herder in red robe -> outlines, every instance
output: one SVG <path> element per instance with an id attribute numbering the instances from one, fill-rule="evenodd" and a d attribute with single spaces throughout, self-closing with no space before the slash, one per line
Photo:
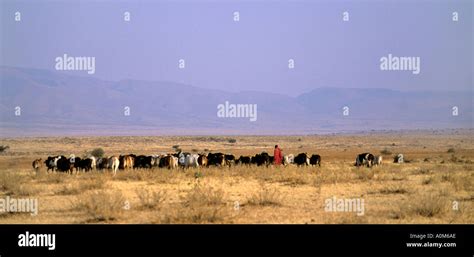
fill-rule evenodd
<path id="1" fill-rule="evenodd" d="M 275 145 L 274 154 L 274 164 L 276 165 L 280 165 L 282 162 L 282 152 L 280 148 L 279 149 L 278 145 Z"/>

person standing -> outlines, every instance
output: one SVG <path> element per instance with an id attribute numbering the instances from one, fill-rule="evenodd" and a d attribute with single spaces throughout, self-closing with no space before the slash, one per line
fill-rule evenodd
<path id="1" fill-rule="evenodd" d="M 282 162 L 282 152 L 280 148 L 279 149 L 278 145 L 275 145 L 274 154 L 274 164 L 276 165 L 280 165 Z"/>

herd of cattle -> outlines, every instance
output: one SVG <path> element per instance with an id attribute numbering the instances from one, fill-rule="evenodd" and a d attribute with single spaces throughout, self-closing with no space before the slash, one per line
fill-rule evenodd
<path id="1" fill-rule="evenodd" d="M 148 156 L 132 154 L 99 158 L 92 156 L 85 158 L 81 158 L 71 154 L 68 158 L 62 155 L 58 156 L 49 156 L 44 162 L 41 158 L 33 161 L 32 166 L 37 171 L 45 164 L 47 168 L 47 172 L 51 171 L 68 172 L 73 173 L 73 171 L 90 171 L 96 169 L 101 171 L 110 169 L 115 176 L 118 170 L 162 168 L 175 169 L 179 167 L 188 168 L 197 167 L 247 165 L 267 166 L 273 164 L 274 160 L 272 156 L 265 152 L 251 156 L 241 156 L 238 158 L 231 154 L 218 153 L 200 154 L 196 154 L 179 152 L 174 154 L 165 154 Z M 286 166 L 293 164 L 300 166 L 304 165 L 307 166 L 321 166 L 321 156 L 316 154 L 310 156 L 306 153 L 301 153 L 297 155 L 289 154 L 283 156 L 282 164 Z M 363 153 L 356 156 L 355 166 L 365 166 L 369 167 L 382 164 L 382 156 L 375 156 L 370 153 Z M 399 163 L 403 163 L 403 155 L 399 154 L 394 157 L 394 162 Z"/>

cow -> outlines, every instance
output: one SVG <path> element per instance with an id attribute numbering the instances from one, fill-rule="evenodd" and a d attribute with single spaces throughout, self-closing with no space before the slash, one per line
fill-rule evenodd
<path id="1" fill-rule="evenodd" d="M 373 164 L 377 166 L 382 165 L 383 160 L 382 156 L 375 156 L 374 161 L 374 163 Z"/>
<path id="2" fill-rule="evenodd" d="M 310 164 L 310 160 L 307 153 L 299 153 L 294 159 L 294 163 L 300 166 L 304 165 L 305 166 L 309 166 Z"/>
<path id="3" fill-rule="evenodd" d="M 44 162 L 47 167 L 47 171 L 48 173 L 50 169 L 53 173 L 54 172 L 57 166 L 57 160 L 61 157 L 59 156 L 48 156 L 48 157 Z"/>
<path id="4" fill-rule="evenodd" d="M 227 165 L 232 166 L 234 164 L 235 164 L 236 159 L 234 155 L 230 154 L 225 154 L 225 158 L 226 162 Z"/>
<path id="5" fill-rule="evenodd" d="M 108 168 L 109 166 L 112 170 L 113 174 L 114 177 L 116 175 L 117 171 L 118 170 L 120 165 L 120 161 L 118 157 L 114 156 L 113 156 L 108 159 Z"/>
<path id="6" fill-rule="evenodd" d="M 32 162 L 32 166 L 35 171 L 37 172 L 41 169 L 43 165 L 42 158 L 38 159 L 36 159 Z"/>
<path id="7" fill-rule="evenodd" d="M 287 154 L 289 155 L 284 155 L 283 158 L 283 165 L 288 166 L 286 165 L 293 164 L 294 164 L 294 155 L 292 154 Z"/>
<path id="8" fill-rule="evenodd" d="M 80 170 L 81 169 L 81 165 L 80 167 L 82 159 L 79 157 L 75 157 L 74 162 L 74 167 L 76 171 L 76 172 Z"/>
<path id="9" fill-rule="evenodd" d="M 74 167 L 74 163 L 71 163 L 69 158 L 67 158 L 64 156 L 60 156 L 59 158 L 58 156 L 56 163 L 56 167 L 57 171 L 63 172 L 67 172 L 72 174 Z"/>
<path id="10" fill-rule="evenodd" d="M 315 165 L 321 166 L 321 156 L 317 154 L 313 154 L 310 158 L 310 163 L 313 167 Z"/>
<path id="11" fill-rule="evenodd" d="M 84 171 L 87 172 L 91 170 L 92 170 L 93 162 L 93 160 L 89 158 L 85 158 L 85 159 L 80 160 L 78 166 L 79 169 Z"/>
<path id="12" fill-rule="evenodd" d="M 138 156 L 136 156 L 134 163 L 134 169 L 141 168 L 152 168 L 153 157 L 152 156 L 148 156 L 140 155 Z"/>
<path id="13" fill-rule="evenodd" d="M 151 168 L 156 167 L 160 166 L 159 165 L 160 160 L 161 156 L 159 155 L 154 155 L 149 157 L 151 157 Z"/>
<path id="14" fill-rule="evenodd" d="M 120 161 L 119 168 L 122 169 L 133 169 L 134 165 L 134 155 L 130 154 L 128 155 L 120 155 L 119 158 L 119 163 Z"/>
<path id="15" fill-rule="evenodd" d="M 251 163 L 251 157 L 249 156 L 241 156 L 236 160 L 236 164 L 243 165 L 250 165 Z"/>
<path id="16" fill-rule="evenodd" d="M 186 157 L 191 154 L 186 152 L 184 152 L 186 153 L 180 152 L 177 154 L 179 166 L 185 167 L 186 165 Z"/>
<path id="17" fill-rule="evenodd" d="M 397 154 L 394 158 L 394 163 L 404 163 L 404 158 L 403 154 L 399 153 L 401 154 Z"/>
<path id="18" fill-rule="evenodd" d="M 72 167 L 73 171 L 76 167 L 76 161 L 77 159 L 74 154 L 70 154 L 69 159 L 68 157 L 69 162 Z"/>
<path id="19" fill-rule="evenodd" d="M 171 155 L 161 155 L 159 159 L 158 167 L 161 168 L 169 168 L 169 165 L 171 157 L 175 157 Z"/>
<path id="20" fill-rule="evenodd" d="M 271 159 L 268 153 L 264 152 L 260 153 L 262 154 L 256 154 L 256 155 L 252 157 L 251 162 L 252 163 L 257 165 L 258 166 L 266 165 L 267 166 L 271 164 Z"/>
<path id="21" fill-rule="evenodd" d="M 96 168 L 100 170 L 107 169 L 109 168 L 109 163 L 108 158 L 104 157 L 102 158 L 98 158 L 97 161 L 97 166 Z"/>
<path id="22" fill-rule="evenodd" d="M 367 165 L 367 167 L 372 167 L 375 158 L 373 154 L 369 153 L 361 153 L 363 154 L 359 154 L 356 158 L 355 166 L 360 167 L 358 166 Z"/>
<path id="23" fill-rule="evenodd" d="M 208 161 L 208 166 L 214 165 L 217 166 L 225 166 L 226 162 L 225 155 L 222 153 L 209 153 L 207 157 Z"/>
<path id="24" fill-rule="evenodd" d="M 185 163 L 185 167 L 195 167 L 195 168 L 199 167 L 198 161 L 199 155 L 197 154 L 187 154 L 186 156 Z"/>
<path id="25" fill-rule="evenodd" d="M 94 156 L 91 156 L 87 158 L 91 160 L 91 169 L 95 169 L 96 167 L 96 158 Z"/>
<path id="26" fill-rule="evenodd" d="M 175 169 L 178 168 L 179 162 L 178 164 L 179 160 L 178 157 L 172 156 L 170 156 L 169 164 L 169 168 L 171 169 Z"/>
<path id="27" fill-rule="evenodd" d="M 208 161 L 207 156 L 203 154 L 199 154 L 198 161 L 198 165 L 202 167 L 206 167 L 208 163 Z"/>
<path id="28" fill-rule="evenodd" d="M 178 157 L 171 155 L 164 155 L 160 157 L 159 162 L 159 167 L 162 168 L 174 169 L 178 167 Z"/>

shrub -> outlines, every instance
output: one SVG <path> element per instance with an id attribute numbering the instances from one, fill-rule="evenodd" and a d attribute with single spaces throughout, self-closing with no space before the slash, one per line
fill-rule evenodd
<path id="1" fill-rule="evenodd" d="M 408 208 L 409 213 L 414 214 L 425 217 L 434 217 L 439 215 L 443 213 L 448 205 L 446 203 L 442 198 L 438 197 L 429 197 L 423 196 L 419 198 L 417 197 L 412 199 L 417 202 L 413 202 Z"/>
<path id="2" fill-rule="evenodd" d="M 172 148 L 173 148 L 175 152 L 181 152 L 182 150 L 179 145 L 173 145 Z"/>
<path id="3" fill-rule="evenodd" d="M 381 151 L 379 152 L 383 155 L 390 155 L 393 153 L 391 151 L 386 148 Z"/>
<path id="4" fill-rule="evenodd" d="M 447 151 L 447 153 L 455 153 L 455 149 L 453 148 L 449 148 Z"/>
<path id="5" fill-rule="evenodd" d="M 123 196 L 120 191 L 111 192 L 99 191 L 93 191 L 88 193 L 77 198 L 73 206 L 75 209 L 84 211 L 88 217 L 88 222 L 92 222 L 109 221 L 116 220 L 122 214 L 125 201 Z"/>
<path id="6" fill-rule="evenodd" d="M 33 187 L 24 183 L 25 182 L 25 178 L 13 172 L 0 172 L 0 190 L 5 192 L 7 196 L 8 195 L 28 196 L 36 194 L 40 191 L 37 187 Z"/>
<path id="7" fill-rule="evenodd" d="M 9 146 L 1 145 L 0 148 L 0 153 L 2 153 L 6 151 L 8 148 L 9 150 Z"/>
<path id="8" fill-rule="evenodd" d="M 229 141 L 227 142 L 231 143 L 235 143 L 238 141 L 236 139 L 232 138 L 227 140 Z"/>
<path id="9" fill-rule="evenodd" d="M 196 205 L 188 207 L 179 206 L 175 208 L 168 209 L 160 219 L 159 222 L 162 223 L 168 223 L 175 224 L 180 223 L 189 224 L 212 223 L 222 223 L 224 222 L 229 223 L 233 218 L 230 214 L 228 210 L 221 206 L 209 206 L 205 205 L 203 206 Z"/>
<path id="10" fill-rule="evenodd" d="M 106 182 L 104 178 L 102 177 L 97 177 L 96 179 L 92 179 L 84 181 L 81 181 L 76 184 L 67 184 L 62 187 L 57 193 L 59 194 L 66 195 L 70 195 L 79 194 L 88 190 L 94 190 L 103 188 L 103 187 Z"/>
<path id="11" fill-rule="evenodd" d="M 105 153 L 103 149 L 101 148 L 96 148 L 91 151 L 91 155 L 97 158 L 101 158 L 103 157 Z"/>
<path id="12" fill-rule="evenodd" d="M 140 207 L 144 209 L 154 209 L 159 208 L 161 204 L 165 201 L 167 193 L 166 191 L 158 190 L 160 191 L 155 191 L 147 189 L 141 188 L 135 191 L 138 198 L 140 202 Z"/>
<path id="13" fill-rule="evenodd" d="M 408 193 L 408 191 L 405 187 L 398 185 L 390 185 L 388 186 L 383 188 L 379 190 L 379 193 L 384 194 L 403 194 Z"/>
<path id="14" fill-rule="evenodd" d="M 210 186 L 196 184 L 184 197 L 181 197 L 182 203 L 173 208 L 168 209 L 162 213 L 164 213 L 159 222 L 164 223 L 207 223 L 228 222 L 233 217 L 230 217 L 229 210 L 225 208 L 225 203 L 223 200 L 223 191 L 219 189 L 215 189 Z"/>
<path id="15" fill-rule="evenodd" d="M 196 184 L 193 189 L 188 192 L 186 196 L 182 198 L 184 206 L 190 206 L 195 204 L 202 205 L 220 205 L 224 204 L 223 197 L 224 193 L 222 189 L 215 189 L 210 186 L 205 186 L 198 184 Z"/>
<path id="16" fill-rule="evenodd" d="M 280 193 L 277 189 L 270 189 L 266 186 L 262 186 L 260 190 L 248 199 L 248 204 L 250 205 L 267 206 L 281 206 L 282 204 L 282 197 Z"/>

